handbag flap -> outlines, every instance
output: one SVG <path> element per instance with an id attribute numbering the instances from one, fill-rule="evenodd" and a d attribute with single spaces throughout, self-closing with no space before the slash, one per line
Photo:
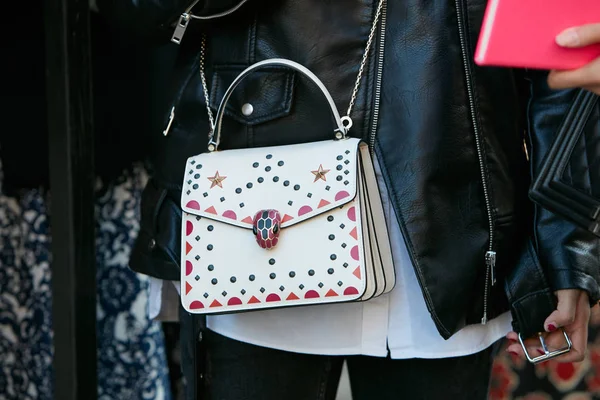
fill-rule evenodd
<path id="1" fill-rule="evenodd" d="M 355 198 L 357 189 L 358 155 L 359 139 L 351 138 L 343 140 L 332 140 L 283 146 L 242 149 L 200 154 L 187 160 L 181 203 L 184 212 L 245 228 L 252 229 L 254 215 L 261 210 L 274 209 L 279 211 L 282 217 L 281 228 L 288 227 L 343 205 Z"/>

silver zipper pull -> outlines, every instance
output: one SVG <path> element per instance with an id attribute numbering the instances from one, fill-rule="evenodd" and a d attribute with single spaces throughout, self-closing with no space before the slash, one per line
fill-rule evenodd
<path id="1" fill-rule="evenodd" d="M 176 25 L 171 41 L 179 45 L 183 37 L 188 26 L 189 22 L 191 18 L 191 15 L 187 13 L 182 13 Z"/>
<path id="2" fill-rule="evenodd" d="M 163 136 L 167 136 L 172 125 L 174 119 L 175 113 L 175 107 L 172 107 L 169 118 L 168 123 L 166 127 L 163 132 Z"/>
<path id="3" fill-rule="evenodd" d="M 489 287 L 495 285 L 496 281 L 496 274 L 495 270 L 496 262 L 496 252 L 492 251 L 487 251 L 485 255 L 486 272 L 484 293 L 483 316 L 481 320 L 481 325 L 486 325 L 488 321 L 487 314 L 489 291 Z"/>
<path id="4" fill-rule="evenodd" d="M 493 287 L 496 283 L 496 252 L 492 251 L 488 251 L 485 256 L 486 262 L 487 267 L 490 268 L 491 280 L 491 284 Z"/>

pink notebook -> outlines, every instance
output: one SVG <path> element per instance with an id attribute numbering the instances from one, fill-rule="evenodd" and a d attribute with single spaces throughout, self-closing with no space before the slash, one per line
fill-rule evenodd
<path id="1" fill-rule="evenodd" d="M 478 65 L 516 67 L 539 69 L 572 69 L 580 67 L 600 56 L 600 44 L 578 49 L 566 49 L 556 45 L 555 36 L 567 28 L 592 23 L 600 23 L 600 0 L 489 0 L 475 54 L 475 61 Z"/>

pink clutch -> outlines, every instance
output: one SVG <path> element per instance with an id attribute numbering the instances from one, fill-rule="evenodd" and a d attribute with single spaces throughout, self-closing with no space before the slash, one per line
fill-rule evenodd
<path id="1" fill-rule="evenodd" d="M 561 70 L 578 68 L 599 57 L 600 57 L 600 44 L 578 49 L 563 48 L 556 44 L 555 37 L 566 28 L 593 23 L 600 23 L 600 0 L 489 0 L 475 54 L 475 63 L 482 66 L 492 66 L 515 67 L 538 69 L 557 69 Z"/>

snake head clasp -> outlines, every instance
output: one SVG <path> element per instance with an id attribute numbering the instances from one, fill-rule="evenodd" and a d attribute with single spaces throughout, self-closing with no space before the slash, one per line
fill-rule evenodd
<path id="1" fill-rule="evenodd" d="M 259 246 L 264 249 L 272 249 L 277 245 L 281 228 L 281 215 L 278 210 L 270 209 L 262 210 L 256 213 L 253 220 L 253 232 Z"/>

